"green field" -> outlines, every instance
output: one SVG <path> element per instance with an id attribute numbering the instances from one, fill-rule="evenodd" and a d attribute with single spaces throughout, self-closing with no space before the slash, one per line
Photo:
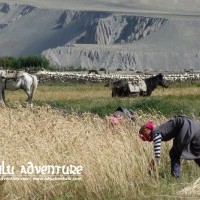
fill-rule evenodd
<path id="1" fill-rule="evenodd" d="M 135 111 L 141 110 L 145 112 L 151 112 L 151 110 L 157 111 L 164 115 L 168 117 L 178 114 L 182 114 L 200 116 L 200 83 L 196 82 L 195 83 L 173 84 L 168 88 L 163 90 L 161 87 L 156 88 L 150 97 L 130 98 L 111 98 L 111 88 L 104 87 L 104 84 L 90 83 L 81 84 L 75 83 L 53 84 L 39 85 L 35 95 L 34 102 L 37 106 L 38 105 L 48 104 L 55 108 L 63 109 L 69 112 L 71 111 L 82 112 L 89 112 L 97 114 L 101 116 L 109 115 L 111 113 L 119 106 L 123 106 L 131 109 Z M 25 100 L 25 93 L 22 91 L 18 91 L 14 92 L 6 91 L 6 98 L 8 102 L 11 106 L 17 104 L 21 101 Z"/>

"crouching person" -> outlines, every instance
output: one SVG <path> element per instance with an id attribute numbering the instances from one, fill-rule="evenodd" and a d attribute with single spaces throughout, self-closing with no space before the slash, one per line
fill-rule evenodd
<path id="1" fill-rule="evenodd" d="M 200 121 L 195 120 L 185 116 L 175 116 L 159 126 L 154 126 L 153 122 L 149 122 L 141 127 L 139 134 L 140 138 L 144 141 L 153 142 L 154 146 L 154 151 L 155 159 L 157 162 L 160 158 L 161 141 L 167 141 L 173 139 L 173 145 L 169 153 L 171 161 L 171 174 L 176 177 L 180 177 L 181 159 L 194 160 L 200 168 Z"/>
<path id="2" fill-rule="evenodd" d="M 132 110 L 125 108 L 122 107 L 118 107 L 115 111 L 109 118 L 110 122 L 112 126 L 116 126 L 121 124 L 125 121 L 127 120 L 129 121 L 134 120 L 134 112 Z"/>

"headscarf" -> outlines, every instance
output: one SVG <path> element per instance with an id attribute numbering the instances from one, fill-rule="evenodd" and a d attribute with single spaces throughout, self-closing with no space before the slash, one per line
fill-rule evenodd
<path id="1" fill-rule="evenodd" d="M 149 141 L 149 142 L 153 141 L 153 136 L 152 131 L 154 127 L 154 123 L 152 121 L 148 121 L 144 126 L 142 126 L 139 132 L 139 137 L 144 141 Z M 150 135 L 146 135 L 144 131 L 145 128 L 150 129 L 148 130 L 152 130 L 151 131 Z"/>

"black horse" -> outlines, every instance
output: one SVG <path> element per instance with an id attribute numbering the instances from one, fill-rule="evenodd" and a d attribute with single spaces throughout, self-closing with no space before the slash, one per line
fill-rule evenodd
<path id="1" fill-rule="evenodd" d="M 121 97 L 126 97 L 133 96 L 131 97 L 145 96 L 150 96 L 155 89 L 158 85 L 163 87 L 166 88 L 170 85 L 164 80 L 163 75 L 161 72 L 159 75 L 153 76 L 149 78 L 144 79 L 144 81 L 146 85 L 146 91 L 132 92 L 131 92 L 128 84 L 127 81 L 121 80 L 120 80 L 113 82 L 112 87 L 112 96 L 114 97 L 118 96 Z"/>

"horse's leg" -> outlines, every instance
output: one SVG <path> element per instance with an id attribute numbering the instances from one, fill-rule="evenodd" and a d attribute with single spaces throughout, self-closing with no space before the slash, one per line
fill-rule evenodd
<path id="1" fill-rule="evenodd" d="M 2 98 L 5 104 L 5 89 L 3 87 L 2 92 Z"/>
<path id="2" fill-rule="evenodd" d="M 132 94 L 131 92 L 129 96 L 135 98 L 139 96 L 139 93 L 137 92 L 132 92 Z"/>
<path id="3" fill-rule="evenodd" d="M 26 93 L 28 98 L 27 98 L 26 102 L 32 106 L 32 101 L 35 90 L 34 89 L 32 85 L 30 88 L 26 88 L 28 89 L 24 92 Z"/>
<path id="4" fill-rule="evenodd" d="M 0 107 L 5 107 L 5 79 L 4 78 L 0 78 Z"/>
<path id="5" fill-rule="evenodd" d="M 30 84 L 24 85 L 24 87 L 22 88 L 25 92 L 26 93 L 28 98 L 27 98 L 26 102 L 30 105 L 32 106 L 32 102 L 33 96 L 37 88 L 38 82 L 38 81 L 36 76 L 31 76 L 32 82 Z"/>
<path id="6" fill-rule="evenodd" d="M 26 103 L 22 106 L 27 107 L 28 106 L 32 107 L 32 93 L 30 89 L 25 89 L 27 90 L 24 90 L 27 96 Z"/>
<path id="7" fill-rule="evenodd" d="M 27 88 L 25 91 L 26 95 L 27 95 L 27 99 L 26 102 L 30 104 L 32 103 L 32 99 L 33 97 L 31 88 Z"/>
<path id="8" fill-rule="evenodd" d="M 30 87 L 30 91 L 29 100 L 32 107 L 32 101 L 33 97 L 38 85 L 38 80 L 36 76 L 35 75 L 31 75 L 32 79 L 32 83 Z"/>

